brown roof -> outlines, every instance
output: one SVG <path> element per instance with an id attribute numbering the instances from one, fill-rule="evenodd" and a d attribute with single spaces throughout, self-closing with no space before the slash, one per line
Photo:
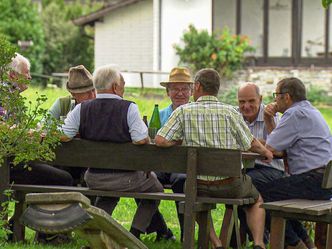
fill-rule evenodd
<path id="1" fill-rule="evenodd" d="M 73 20 L 74 24 L 79 26 L 92 25 L 94 24 L 94 22 L 102 20 L 102 18 L 112 11 L 138 2 L 143 0 L 115 0 L 105 6 L 99 10 L 98 10 L 87 15 L 85 15 Z"/>

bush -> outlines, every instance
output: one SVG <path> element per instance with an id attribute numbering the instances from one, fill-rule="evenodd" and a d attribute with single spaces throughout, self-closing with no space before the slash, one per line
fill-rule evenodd
<path id="1" fill-rule="evenodd" d="M 37 73 L 41 73 L 43 69 L 41 57 L 44 53 L 44 35 L 40 18 L 35 4 L 32 4 L 30 0 L 18 0 L 14 1 L 10 0 L 0 0 L 0 33 L 4 34 L 11 43 L 16 46 L 16 50 L 18 48 L 17 44 L 19 40 L 24 41 L 32 41 L 33 45 L 23 51 L 20 51 L 20 53 L 29 58 L 31 62 L 31 71 Z"/>
<path id="2" fill-rule="evenodd" d="M 321 103 L 332 105 L 332 97 L 330 96 L 328 96 L 328 92 L 325 90 L 321 88 L 314 85 L 311 85 L 307 91 L 307 99 L 314 104 L 323 104 Z"/>
<path id="3" fill-rule="evenodd" d="M 60 135 L 57 129 L 57 122 L 45 122 L 44 126 L 40 130 L 39 123 L 41 119 L 49 119 L 50 117 L 46 109 L 40 107 L 47 99 L 45 95 L 39 95 L 35 104 L 29 101 L 27 106 L 25 105 L 26 99 L 17 90 L 13 90 L 10 84 L 2 84 L 8 80 L 8 68 L 7 66 L 15 55 L 15 49 L 4 37 L 0 37 L 0 80 L 0 92 L 1 106 L 5 115 L 0 116 L 0 166 L 5 158 L 12 158 L 14 164 L 23 163 L 35 160 L 50 160 L 54 159 L 54 154 L 53 150 L 58 143 Z M 29 83 L 21 78 L 19 82 Z M 44 137 L 41 143 L 42 136 Z"/>
<path id="4" fill-rule="evenodd" d="M 234 71 L 240 69 L 244 61 L 244 53 L 251 51 L 255 49 L 249 45 L 249 40 L 247 36 L 231 35 L 229 29 L 225 28 L 221 33 L 215 32 L 210 35 L 207 30 L 199 31 L 192 25 L 190 25 L 189 30 L 185 32 L 181 40 L 184 44 L 184 46 L 177 44 L 173 45 L 177 54 L 180 58 L 180 64 L 187 66 L 194 72 L 206 67 L 213 68 L 219 72 L 223 76 L 231 77 Z"/>

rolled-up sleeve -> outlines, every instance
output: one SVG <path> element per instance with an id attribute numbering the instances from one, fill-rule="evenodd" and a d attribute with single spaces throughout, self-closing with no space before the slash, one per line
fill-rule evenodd
<path id="1" fill-rule="evenodd" d="M 128 109 L 127 118 L 127 122 L 129 127 L 129 131 L 132 141 L 136 142 L 144 139 L 148 137 L 148 130 L 146 126 L 141 118 L 139 110 L 137 105 L 133 103 L 131 103 Z"/>
<path id="2" fill-rule="evenodd" d="M 72 138 L 76 136 L 76 135 L 79 131 L 80 122 L 80 118 L 81 104 L 79 104 L 69 113 L 64 121 L 64 123 L 61 128 L 62 131 L 67 137 Z"/>
<path id="3" fill-rule="evenodd" d="M 178 108 L 174 111 L 173 111 L 171 115 L 163 127 L 158 131 L 157 135 L 158 135 L 164 138 L 169 141 L 175 141 L 182 140 L 183 138 L 183 130 L 181 118 L 181 108 Z"/>

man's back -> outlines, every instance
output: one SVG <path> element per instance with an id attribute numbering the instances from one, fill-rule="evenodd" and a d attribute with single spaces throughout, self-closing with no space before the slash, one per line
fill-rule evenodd
<path id="1" fill-rule="evenodd" d="M 167 138 L 171 138 L 174 140 L 183 139 L 185 145 L 192 146 L 199 146 L 220 148 L 248 150 L 251 147 L 252 136 L 248 128 L 244 122 L 240 114 L 231 106 L 219 102 L 217 98 L 213 96 L 203 96 L 196 101 L 179 107 L 174 111 L 166 125 L 165 130 L 169 130 L 164 134 L 162 129 L 159 134 Z M 183 126 L 178 130 L 178 125 Z"/>

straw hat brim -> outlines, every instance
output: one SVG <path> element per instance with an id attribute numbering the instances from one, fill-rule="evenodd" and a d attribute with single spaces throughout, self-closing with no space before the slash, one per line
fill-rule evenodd
<path id="1" fill-rule="evenodd" d="M 169 81 L 167 82 L 160 82 L 160 85 L 164 87 L 165 87 L 169 84 L 174 83 L 183 83 L 192 84 L 195 82 L 189 81 Z"/>

